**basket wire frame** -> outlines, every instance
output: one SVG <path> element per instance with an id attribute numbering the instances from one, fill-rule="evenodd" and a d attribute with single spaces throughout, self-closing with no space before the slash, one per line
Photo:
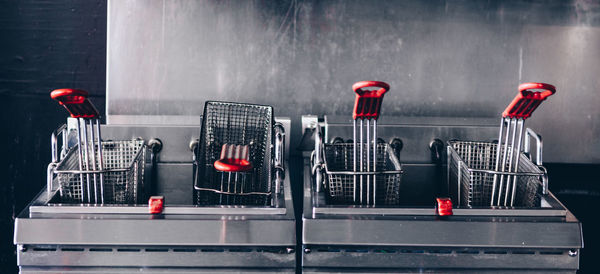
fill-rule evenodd
<path id="1" fill-rule="evenodd" d="M 200 148 L 197 157 L 197 167 L 195 179 L 196 201 L 197 205 L 250 205 L 265 206 L 271 203 L 272 190 L 271 175 L 271 149 L 273 125 L 273 114 L 272 107 L 267 106 L 237 103 L 208 101 L 205 106 L 201 130 Z M 221 148 L 225 144 L 248 145 L 253 169 L 249 172 L 222 172 L 215 169 L 213 163 L 220 158 Z"/>
<path id="2" fill-rule="evenodd" d="M 145 146 L 143 140 L 130 140 L 126 141 L 106 141 L 102 142 L 103 152 L 103 171 L 92 171 L 90 163 L 90 171 L 86 171 L 84 166 L 83 171 L 79 171 L 78 160 L 77 146 L 70 149 L 66 156 L 58 165 L 54 172 L 56 175 L 55 179 L 58 183 L 59 188 L 58 192 L 60 196 L 60 203 L 86 203 L 86 197 L 91 194 L 93 199 L 93 195 L 99 195 L 103 196 L 104 204 L 134 204 L 138 202 L 139 194 L 142 190 L 145 161 Z M 104 184 L 101 188 L 98 180 L 95 186 L 91 181 L 89 190 L 87 182 L 82 182 L 79 174 L 95 174 L 103 174 L 104 180 Z M 102 201 L 99 196 L 97 201 Z"/>
<path id="3" fill-rule="evenodd" d="M 353 151 L 354 145 L 350 143 L 323 144 L 324 155 L 325 177 L 327 198 L 330 204 L 358 204 L 361 192 L 366 196 L 366 184 L 364 189 L 360 189 L 360 176 L 376 176 L 376 199 L 375 204 L 382 205 L 398 205 L 400 201 L 400 186 L 402 173 L 402 169 L 400 163 L 396 157 L 393 150 L 388 144 L 382 143 L 377 144 L 377 172 L 364 172 L 360 175 L 353 171 Z"/>
<path id="4" fill-rule="evenodd" d="M 489 207 L 491 202 L 496 155 L 498 148 L 497 142 L 455 141 L 449 141 L 448 156 L 448 181 L 451 192 L 461 206 L 476 207 Z M 542 182 L 540 178 L 544 173 L 523 153 L 519 153 L 520 160 L 518 170 L 516 174 L 516 195 L 513 207 L 519 207 L 532 208 L 540 206 L 540 196 L 542 188 Z M 501 146 L 500 153 L 503 153 L 504 146 Z M 515 149 L 509 145 L 507 149 Z"/>

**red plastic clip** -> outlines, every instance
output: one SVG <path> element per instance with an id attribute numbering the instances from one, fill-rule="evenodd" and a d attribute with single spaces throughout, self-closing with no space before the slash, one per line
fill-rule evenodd
<path id="1" fill-rule="evenodd" d="M 524 119 L 529 118 L 534 110 L 548 97 L 556 92 L 556 88 L 552 85 L 544 83 L 524 83 L 518 86 L 519 93 L 517 95 L 505 110 L 502 115 L 505 118 L 520 118 Z M 540 90 L 542 91 L 535 91 Z"/>
<path id="2" fill-rule="evenodd" d="M 453 215 L 452 208 L 452 202 L 450 198 L 436 198 L 437 203 L 436 204 L 436 214 L 440 216 L 449 216 Z"/>
<path id="3" fill-rule="evenodd" d="M 378 81 L 363 81 L 355 83 L 351 88 L 356 92 L 356 96 L 353 114 L 353 119 L 355 120 L 358 118 L 365 119 L 363 118 L 372 119 L 370 118 L 378 119 L 383 97 L 386 92 L 391 88 L 387 83 Z M 370 87 L 380 88 L 376 90 L 363 90 Z"/>
<path id="4" fill-rule="evenodd" d="M 162 213 L 164 206 L 164 196 L 151 196 L 148 202 L 149 212 L 151 214 L 157 214 Z"/>
<path id="5" fill-rule="evenodd" d="M 77 89 L 58 89 L 51 92 L 51 98 L 56 100 L 67 109 L 73 118 L 99 118 L 99 112 L 89 100 L 88 98 L 88 94 L 86 91 Z"/>

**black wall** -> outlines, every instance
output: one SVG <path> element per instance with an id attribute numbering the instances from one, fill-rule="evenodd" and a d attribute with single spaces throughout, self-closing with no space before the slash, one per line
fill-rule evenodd
<path id="1" fill-rule="evenodd" d="M 100 110 L 104 111 L 105 90 L 106 44 L 106 1 L 48 1 L 22 0 L 20 1 L 0 1 L 0 122 L 1 128 L 0 145 L 0 272 L 6 273 L 16 269 L 15 248 L 12 243 L 14 218 L 41 189 L 45 185 L 46 167 L 50 160 L 49 133 L 66 120 L 67 112 L 49 97 L 50 90 L 65 87 L 74 87 L 87 90 Z"/>

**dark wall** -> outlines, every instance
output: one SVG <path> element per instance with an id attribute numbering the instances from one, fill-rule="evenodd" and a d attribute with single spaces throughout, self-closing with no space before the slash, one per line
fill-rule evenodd
<path id="1" fill-rule="evenodd" d="M 88 90 L 99 109 L 104 112 L 106 52 L 106 1 L 45 1 L 24 0 L 0 2 L 0 89 L 1 156 L 0 164 L 0 268 L 2 273 L 16 269 L 15 248 L 12 243 L 14 218 L 45 184 L 46 166 L 50 162 L 49 133 L 64 121 L 68 113 L 50 98 L 48 93 L 55 88 L 74 87 Z"/>

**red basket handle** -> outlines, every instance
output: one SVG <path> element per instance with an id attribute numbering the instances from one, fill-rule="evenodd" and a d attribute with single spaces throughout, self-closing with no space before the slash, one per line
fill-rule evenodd
<path id="1" fill-rule="evenodd" d="M 215 169 L 225 172 L 243 172 L 248 171 L 252 169 L 252 165 L 249 159 L 249 146 L 245 145 L 234 145 L 224 144 L 222 147 L 221 155 L 219 160 L 215 161 L 214 165 Z"/>
<path id="2" fill-rule="evenodd" d="M 380 112 L 382 101 L 384 94 L 391 88 L 387 83 L 379 81 L 361 81 L 354 84 L 352 88 L 357 95 L 356 96 L 353 114 L 353 119 L 364 118 L 370 119 L 371 118 L 378 119 Z M 372 90 L 364 90 L 364 88 L 368 88 L 371 87 L 379 88 L 380 89 Z"/>
<path id="3" fill-rule="evenodd" d="M 544 83 L 524 83 L 518 86 L 519 93 L 517 95 L 505 110 L 502 115 L 505 118 L 520 118 L 524 119 L 529 118 L 534 110 L 548 97 L 556 92 L 556 88 L 552 85 Z"/>
<path id="4" fill-rule="evenodd" d="M 86 91 L 77 89 L 56 89 L 50 93 L 51 98 L 56 100 L 67 109 L 73 118 L 99 118 L 99 113 L 98 111 L 88 98 L 88 94 Z"/>

